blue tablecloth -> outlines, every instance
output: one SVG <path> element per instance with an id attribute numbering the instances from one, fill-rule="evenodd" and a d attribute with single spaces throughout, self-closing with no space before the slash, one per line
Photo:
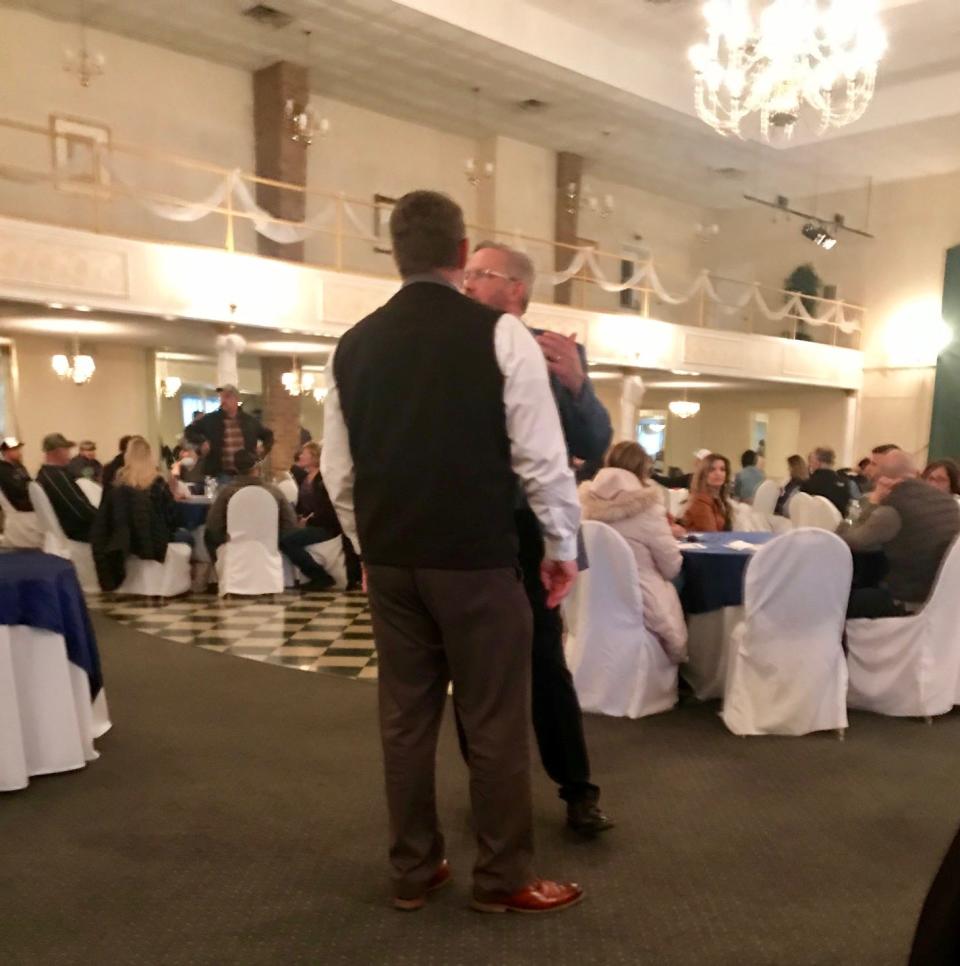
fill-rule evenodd
<path id="1" fill-rule="evenodd" d="M 204 502 L 184 500 L 178 500 L 175 505 L 177 526 L 189 530 L 193 530 L 204 525 L 211 505 L 209 501 Z"/>
<path id="2" fill-rule="evenodd" d="M 744 573 L 752 555 L 749 551 L 728 549 L 725 544 L 737 540 L 759 545 L 773 539 L 775 535 L 771 533 L 743 532 L 699 533 L 695 541 L 705 545 L 704 549 L 680 547 L 683 557 L 683 585 L 680 594 L 684 612 L 688 614 L 697 614 L 743 604 Z"/>
<path id="3" fill-rule="evenodd" d="M 102 677 L 96 641 L 83 595 L 72 563 L 59 557 L 32 550 L 0 553 L 0 625 L 24 625 L 57 633 L 64 637 L 69 660 L 86 672 L 90 682 L 91 698 L 95 698 L 102 687 Z"/>

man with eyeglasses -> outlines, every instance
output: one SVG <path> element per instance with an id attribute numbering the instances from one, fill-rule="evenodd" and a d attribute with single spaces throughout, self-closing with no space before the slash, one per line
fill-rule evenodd
<path id="1" fill-rule="evenodd" d="M 560 608 L 548 608 L 539 571 L 545 548 L 538 520 L 522 497 L 515 512 L 525 587 L 534 617 L 532 684 L 532 716 L 541 758 L 549 777 L 559 786 L 559 795 L 567 804 L 567 825 L 582 835 L 593 836 L 614 826 L 598 806 L 600 789 L 590 781 L 590 766 L 583 731 L 581 710 L 563 652 Z M 559 413 L 569 457 L 599 465 L 613 436 L 609 415 L 596 396 L 587 373 L 586 353 L 573 337 L 532 329 L 546 360 L 552 391 Z M 464 293 L 487 306 L 522 318 L 528 307 L 535 278 L 534 265 L 527 255 L 500 243 L 485 241 L 477 246 L 467 263 L 464 275 Z"/>

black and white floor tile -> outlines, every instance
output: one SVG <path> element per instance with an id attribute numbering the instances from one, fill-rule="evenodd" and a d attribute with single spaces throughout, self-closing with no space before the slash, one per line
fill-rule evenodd
<path id="1" fill-rule="evenodd" d="M 88 608 L 148 634 L 217 652 L 306 671 L 324 672 L 360 679 L 377 679 L 377 664 L 367 600 L 364 594 L 335 592 L 303 593 L 291 592 L 264 598 L 219 598 L 213 594 L 195 594 L 159 603 L 137 598 L 105 594 L 88 596 Z"/>

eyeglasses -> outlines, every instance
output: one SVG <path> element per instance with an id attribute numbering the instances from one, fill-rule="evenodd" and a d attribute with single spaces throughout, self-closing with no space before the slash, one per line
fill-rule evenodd
<path id="1" fill-rule="evenodd" d="M 519 281 L 516 277 L 492 270 L 484 269 L 469 269 L 464 271 L 464 281 L 475 281 L 488 278 L 498 278 L 509 281 Z"/>

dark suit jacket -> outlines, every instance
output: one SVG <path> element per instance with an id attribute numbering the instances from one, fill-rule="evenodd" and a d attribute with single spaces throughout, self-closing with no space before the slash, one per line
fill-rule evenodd
<path id="1" fill-rule="evenodd" d="M 188 440 L 199 445 L 206 441 L 210 444 L 209 451 L 204 458 L 204 469 L 207 475 L 216 476 L 222 472 L 222 452 L 224 432 L 224 414 L 221 408 L 184 427 L 184 434 Z M 244 448 L 252 452 L 256 450 L 257 440 L 262 441 L 267 452 L 273 446 L 274 433 L 264 426 L 254 417 L 241 409 L 237 416 L 244 441 Z"/>
<path id="2" fill-rule="evenodd" d="M 851 492 L 846 478 L 831 469 L 821 467 L 813 472 L 810 476 L 799 488 L 803 492 L 815 496 L 823 496 L 836 506 L 841 515 L 845 517 L 851 497 Z"/>
<path id="3" fill-rule="evenodd" d="M 23 512 L 29 512 L 33 510 L 30 500 L 27 485 L 31 480 L 29 473 L 22 465 L 0 458 L 0 488 L 15 510 Z"/>

